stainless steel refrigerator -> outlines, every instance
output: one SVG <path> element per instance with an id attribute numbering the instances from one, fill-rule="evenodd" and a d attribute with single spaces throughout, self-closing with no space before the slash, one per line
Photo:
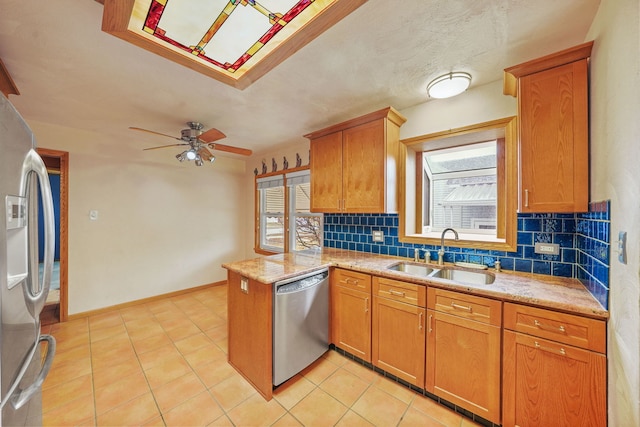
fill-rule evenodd
<path id="1" fill-rule="evenodd" d="M 5 96 L 0 93 L 0 198 L 5 207 L 0 212 L 0 316 L 0 378 L 0 426 L 33 426 L 42 425 L 42 408 L 41 387 L 52 363 L 55 352 L 55 340 L 51 336 L 40 333 L 39 315 L 44 306 L 48 294 L 53 263 L 54 245 L 54 225 L 52 197 L 46 167 L 36 151 L 33 133 Z M 44 268 L 41 278 L 38 272 L 38 239 L 44 239 Z M 38 204 L 44 212 L 44 236 L 38 236 Z"/>

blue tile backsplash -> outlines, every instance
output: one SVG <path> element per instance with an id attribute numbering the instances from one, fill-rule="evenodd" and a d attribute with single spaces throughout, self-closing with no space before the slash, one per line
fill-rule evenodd
<path id="1" fill-rule="evenodd" d="M 573 214 L 518 214 L 517 248 L 515 252 L 496 251 L 467 248 L 445 247 L 444 262 L 470 262 L 483 264 L 493 267 L 496 260 L 500 260 L 502 269 L 567 277 L 578 278 L 604 307 L 608 307 L 610 228 L 610 201 L 591 203 L 589 213 Z M 431 259 L 437 259 L 438 246 L 407 243 L 403 243 L 398 240 L 398 214 L 324 214 L 324 246 L 393 256 L 412 257 L 415 249 L 423 249 L 431 252 Z M 543 255 L 534 253 L 534 245 L 538 242 L 559 244 L 560 255 Z M 372 232 L 381 230 L 384 234 L 384 242 L 372 242 Z"/>

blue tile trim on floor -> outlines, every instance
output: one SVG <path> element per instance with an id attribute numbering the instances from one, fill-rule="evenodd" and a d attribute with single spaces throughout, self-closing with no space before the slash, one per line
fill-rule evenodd
<path id="1" fill-rule="evenodd" d="M 591 203 L 589 213 L 550 214 L 518 214 L 517 250 L 513 252 L 497 251 L 468 248 L 445 247 L 444 262 L 462 261 L 478 263 L 493 267 L 496 260 L 500 260 L 502 269 L 566 277 L 578 278 L 606 309 L 608 305 L 610 230 L 610 201 Z M 324 214 L 324 246 L 378 254 L 412 258 L 416 249 L 429 251 L 432 259 L 437 259 L 438 246 L 399 242 L 398 227 L 399 219 L 397 214 Z M 538 242 L 559 244 L 560 255 L 543 255 L 534 253 L 534 245 Z M 384 235 L 384 242 L 373 242 L 372 231 L 382 231 Z"/>

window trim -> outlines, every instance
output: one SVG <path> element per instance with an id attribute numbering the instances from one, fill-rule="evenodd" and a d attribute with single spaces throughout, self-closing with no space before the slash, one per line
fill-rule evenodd
<path id="1" fill-rule="evenodd" d="M 290 248 L 292 240 L 290 225 L 291 207 L 290 199 L 293 188 L 287 181 L 287 175 L 293 174 L 295 180 L 295 175 L 300 175 L 300 172 L 306 172 L 310 174 L 310 167 L 308 166 L 293 168 L 285 170 L 256 175 L 254 181 L 254 253 L 265 255 L 270 255 L 290 252 Z M 284 247 L 282 252 L 270 250 L 262 247 L 261 232 L 260 226 L 262 213 L 261 208 L 261 202 L 258 181 L 265 178 L 282 179 L 285 190 L 284 211 Z M 321 216 L 323 215 L 311 212 L 308 215 L 303 213 L 303 216 Z"/>
<path id="2" fill-rule="evenodd" d="M 496 138 L 504 138 L 504 144 L 498 144 L 498 168 L 504 169 L 504 173 L 498 175 L 498 222 L 496 232 L 498 237 L 505 241 L 486 241 L 481 239 L 473 240 L 462 234 L 457 242 L 448 241 L 449 246 L 491 250 L 514 251 L 517 247 L 517 162 L 517 120 L 514 116 L 441 132 L 400 140 L 400 163 L 398 179 L 399 209 L 399 226 L 398 237 L 400 242 L 440 246 L 440 239 L 426 236 L 417 232 L 422 226 L 421 215 L 423 203 L 422 196 L 422 172 L 417 165 L 423 162 L 422 152 L 428 147 L 432 149 L 455 145 L 464 145 L 473 141 L 478 133 L 494 134 Z"/>

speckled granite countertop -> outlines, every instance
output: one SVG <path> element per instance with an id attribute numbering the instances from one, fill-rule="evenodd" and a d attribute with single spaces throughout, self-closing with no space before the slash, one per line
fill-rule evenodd
<path id="1" fill-rule="evenodd" d="M 554 309 L 570 313 L 579 314 L 599 319 L 607 319 L 610 315 L 577 279 L 513 272 L 489 272 L 495 275 L 495 282 L 489 285 L 476 285 L 454 282 L 449 280 L 432 277 L 421 277 L 398 271 L 387 269 L 393 265 L 410 259 L 337 249 L 324 248 L 321 250 L 282 254 L 236 262 L 224 263 L 222 267 L 263 283 L 268 284 L 293 277 L 325 267 L 338 267 L 389 278 L 446 289 L 541 307 Z"/>

